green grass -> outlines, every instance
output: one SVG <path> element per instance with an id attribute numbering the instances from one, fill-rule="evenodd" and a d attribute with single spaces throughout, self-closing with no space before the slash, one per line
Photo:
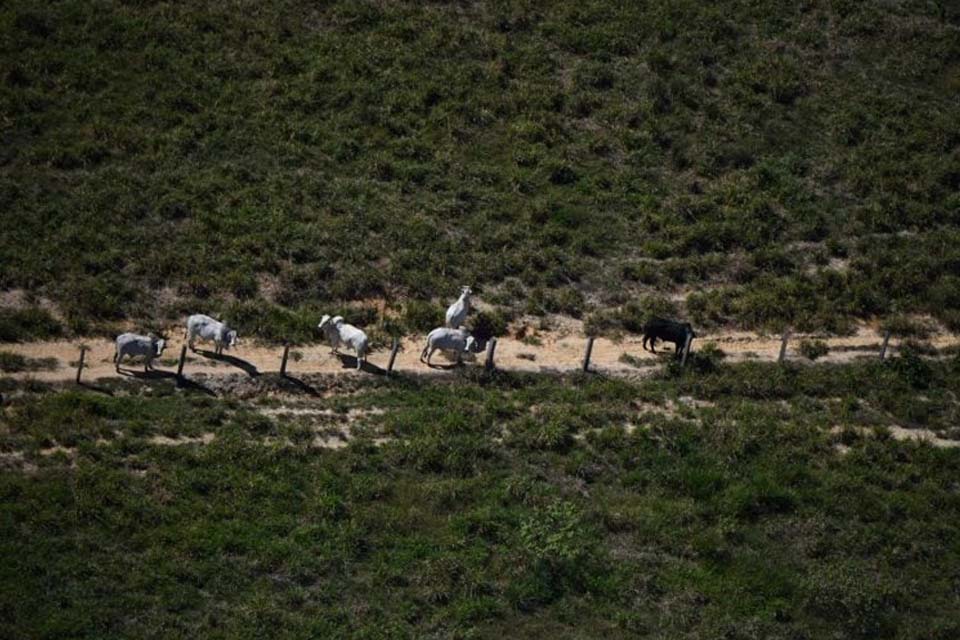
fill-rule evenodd
<path id="1" fill-rule="evenodd" d="M 46 358 L 32 358 L 10 352 L 0 351 L 0 371 L 5 372 L 16 372 L 46 370 L 56 369 L 58 366 L 58 360 L 52 357 Z"/>
<path id="2" fill-rule="evenodd" d="M 588 314 L 664 289 L 720 288 L 677 309 L 699 323 L 844 331 L 853 317 L 926 312 L 955 328 L 960 325 L 957 88 L 960 84 L 960 17 L 951 3 L 830 1 L 789 4 L 772 2 L 544 3 L 294 2 L 170 3 L 69 0 L 52 4 L 13 0 L 0 7 L 0 111 L 4 113 L 0 159 L 0 286 L 39 292 L 57 302 L 71 332 L 84 334 L 112 321 L 178 319 L 191 310 L 235 315 L 244 333 L 282 331 L 299 340 L 310 317 L 351 301 L 383 297 L 397 310 L 406 301 L 450 300 L 468 282 L 511 312 Z"/>
<path id="3" fill-rule="evenodd" d="M 960 551 L 959 452 L 890 440 L 883 428 L 928 403 L 931 416 L 912 420 L 946 436 L 953 427 L 932 414 L 957 410 L 958 362 L 924 362 L 925 374 L 909 356 L 878 364 L 833 366 L 719 365 L 699 376 L 665 374 L 642 384 L 598 378 L 463 374 L 454 381 L 409 380 L 363 385 L 354 393 L 309 402 L 340 414 L 379 408 L 354 422 L 355 441 L 340 451 L 310 449 L 313 432 L 303 418 L 267 417 L 248 401 L 185 395 L 160 382 L 145 396 L 129 385 L 112 397 L 85 392 L 29 393 L 12 401 L 1 418 L 0 451 L 22 453 L 27 472 L 12 461 L 0 471 L 0 607 L 0 633 L 6 637 L 474 637 L 754 637 L 947 638 L 960 632 L 954 606 Z M 152 436 L 193 437 L 216 433 L 211 445 L 157 446 Z M 73 454 L 42 455 L 41 449 L 57 445 L 73 448 Z M 258 403 L 276 407 L 277 397 Z"/>

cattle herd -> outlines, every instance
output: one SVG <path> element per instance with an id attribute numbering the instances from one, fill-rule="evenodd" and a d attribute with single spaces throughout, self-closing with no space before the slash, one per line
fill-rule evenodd
<path id="1" fill-rule="evenodd" d="M 459 298 L 446 310 L 445 325 L 429 331 L 420 359 L 429 366 L 432 355 L 438 350 L 455 356 L 457 364 L 461 364 L 463 354 L 481 352 L 485 346 L 463 326 L 470 311 L 472 290 L 464 285 Z M 333 354 L 339 354 L 341 345 L 355 352 L 357 370 L 361 369 L 369 351 L 369 339 L 362 330 L 345 322 L 343 317 L 324 315 L 317 328 L 330 345 Z M 190 349 L 195 351 L 195 339 L 213 342 L 217 355 L 238 344 L 238 334 L 225 323 L 203 314 L 194 314 L 187 319 L 185 338 Z M 695 335 L 690 323 L 654 318 L 643 326 L 643 348 L 654 353 L 657 340 L 674 343 L 676 358 L 680 357 Z M 151 370 L 153 359 L 161 355 L 165 347 L 165 340 L 152 335 L 125 333 L 117 336 L 114 360 L 118 373 L 123 356 L 143 356 L 145 371 Z"/>

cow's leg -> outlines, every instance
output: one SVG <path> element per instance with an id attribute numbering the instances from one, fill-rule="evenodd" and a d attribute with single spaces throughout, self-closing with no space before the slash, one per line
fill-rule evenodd
<path id="1" fill-rule="evenodd" d="M 428 366 L 432 366 L 430 362 L 431 357 L 434 352 L 434 348 L 432 347 L 431 346 L 427 354 L 426 363 Z"/>
<path id="2" fill-rule="evenodd" d="M 650 352 L 654 354 L 656 354 L 655 348 L 656 340 L 657 340 L 656 336 L 652 336 L 650 339 Z"/>
<path id="3" fill-rule="evenodd" d="M 115 357 L 115 369 L 117 373 L 120 373 L 120 362 L 122 358 L 122 355 L 118 352 Z"/>

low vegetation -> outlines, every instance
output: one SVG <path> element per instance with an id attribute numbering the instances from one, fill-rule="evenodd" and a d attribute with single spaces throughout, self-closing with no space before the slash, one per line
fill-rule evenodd
<path id="1" fill-rule="evenodd" d="M 892 439 L 892 427 L 928 430 L 946 441 L 957 438 L 960 360 L 928 361 L 909 353 L 886 361 L 839 365 L 724 364 L 715 356 L 698 371 L 670 369 L 640 384 L 583 375 L 563 378 L 469 371 L 445 380 L 360 381 L 354 393 L 304 401 L 287 395 L 248 400 L 191 395 L 161 381 L 146 389 L 114 381 L 114 397 L 75 391 L 45 392 L 30 382 L 2 381 L 8 405 L 0 418 L 0 634 L 6 637 L 251 637 L 258 636 L 528 638 L 749 637 L 948 638 L 960 633 L 954 605 L 960 562 L 960 500 L 957 493 L 960 450 Z M 316 448 L 317 430 L 342 432 L 350 443 L 343 449 Z M 324 415 L 320 427 L 308 420 L 310 410 Z"/>
<path id="2" fill-rule="evenodd" d="M 377 2 L 372 0 L 172 3 L 71 0 L 56 3 L 10 0 L 0 8 L 0 211 L 0 290 L 19 288 L 50 298 L 62 313 L 63 327 L 0 317 L 0 340 L 30 339 L 34 332 L 87 334 L 122 320 L 166 322 L 200 310 L 234 319 L 242 331 L 294 339 L 308 330 L 318 312 L 355 301 L 382 299 L 398 314 L 412 301 L 436 305 L 468 283 L 509 313 L 597 314 L 650 294 L 674 293 L 679 312 L 699 324 L 844 332 L 853 318 L 909 313 L 931 314 L 952 328 L 960 327 L 960 172 L 959 137 L 960 15 L 955 3 L 914 1 L 704 2 Z"/>
<path id="3" fill-rule="evenodd" d="M 13 373 L 17 372 L 47 370 L 57 369 L 59 363 L 56 358 L 32 358 L 15 353 L 4 351 L 0 351 L 0 372 Z"/>

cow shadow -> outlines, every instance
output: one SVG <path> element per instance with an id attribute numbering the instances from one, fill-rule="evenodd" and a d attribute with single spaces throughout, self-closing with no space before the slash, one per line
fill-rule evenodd
<path id="1" fill-rule="evenodd" d="M 386 370 L 365 360 L 360 367 L 362 371 L 375 375 L 386 376 Z M 336 356 L 341 362 L 343 368 L 348 368 L 357 369 L 357 357 L 339 353 Z"/>
<path id="2" fill-rule="evenodd" d="M 432 369 L 438 370 L 449 371 L 460 369 L 466 366 L 466 362 L 453 362 L 449 364 L 445 365 L 438 364 L 434 363 L 427 363 L 426 361 L 422 361 L 425 365 Z"/>
<path id="3" fill-rule="evenodd" d="M 435 362 L 428 362 L 424 360 L 419 361 L 432 369 L 436 369 L 439 371 L 454 371 L 458 369 L 462 369 L 467 366 L 468 360 L 465 359 L 459 362 L 455 360 L 449 364 L 438 364 Z"/>
<path id="4" fill-rule="evenodd" d="M 116 371 L 122 376 L 145 380 L 158 380 L 171 379 L 175 380 L 177 387 L 199 392 L 216 398 L 216 393 L 210 389 L 202 385 L 183 376 L 177 376 L 177 374 L 171 371 L 155 370 L 157 369 L 145 371 L 126 369 L 121 368 Z"/>
<path id="5" fill-rule="evenodd" d="M 150 370 L 126 369 L 121 367 L 116 369 L 117 373 L 122 376 L 140 379 L 152 380 L 172 378 L 176 377 L 175 373 L 169 371 L 157 370 L 156 369 Z"/>
<path id="6" fill-rule="evenodd" d="M 213 351 L 203 350 L 199 350 L 195 352 L 209 359 L 226 363 L 242 370 L 251 377 L 258 377 L 260 373 L 256 366 L 247 361 L 237 357 L 223 354 L 219 354 Z"/>

